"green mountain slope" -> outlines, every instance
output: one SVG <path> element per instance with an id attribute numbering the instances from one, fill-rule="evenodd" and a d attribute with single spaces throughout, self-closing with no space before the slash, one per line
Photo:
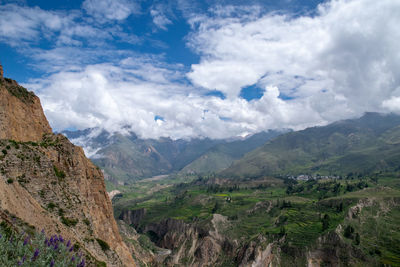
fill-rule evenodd
<path id="1" fill-rule="evenodd" d="M 82 131 L 64 131 L 63 133 L 70 138 L 75 143 L 84 147 L 86 152 L 93 162 L 105 171 L 107 179 L 116 182 L 127 182 L 143 178 L 164 174 L 168 174 L 172 172 L 181 170 L 184 166 L 191 162 L 215 145 L 226 142 L 226 140 L 197 139 L 185 140 L 181 139 L 177 140 L 173 140 L 169 138 L 151 139 L 143 139 L 139 138 L 132 132 L 126 135 L 117 133 L 111 134 L 105 131 L 98 129 L 87 129 Z"/>
<path id="2" fill-rule="evenodd" d="M 92 159 L 97 165 L 104 169 L 106 173 L 112 177 L 114 177 L 121 181 L 127 181 L 141 177 L 150 177 L 154 175 L 163 174 L 170 172 L 172 166 L 156 149 L 142 140 L 138 139 L 133 140 L 128 136 L 124 136 L 120 134 L 114 134 L 112 143 L 104 148 L 100 149 L 98 152 L 99 157 Z"/>
<path id="3" fill-rule="evenodd" d="M 63 133 L 70 138 L 75 143 L 84 147 L 86 152 L 93 162 L 105 171 L 107 179 L 115 183 L 120 182 L 128 182 L 139 179 L 180 171 L 183 169 L 185 173 L 194 171 L 200 173 L 212 172 L 221 170 L 231 165 L 234 160 L 238 159 L 248 152 L 260 146 L 273 137 L 277 136 L 280 132 L 271 131 L 267 133 L 259 133 L 245 139 L 233 141 L 225 140 L 214 140 L 209 138 L 185 140 L 183 139 L 173 140 L 169 138 L 151 139 L 143 139 L 139 138 L 132 132 L 128 134 L 124 135 L 117 133 L 111 134 L 105 131 L 98 129 L 87 129 L 82 131 L 64 131 Z"/>
<path id="4" fill-rule="evenodd" d="M 216 145 L 227 142 L 224 140 L 214 140 L 207 138 L 202 139 L 180 140 L 173 140 L 169 138 L 165 138 L 157 140 L 152 139 L 148 141 L 151 143 L 171 164 L 172 170 L 176 171 L 180 170 L 188 164 L 203 154 L 208 150 Z"/>
<path id="5" fill-rule="evenodd" d="M 379 171 L 394 171 L 399 169 L 400 163 L 400 116 L 392 114 L 385 115 L 376 113 L 366 113 L 362 118 L 342 121 L 322 127 L 315 127 L 283 135 L 267 143 L 263 146 L 247 154 L 241 159 L 220 174 L 235 177 L 269 175 L 327 174 L 368 173 Z"/>
<path id="6" fill-rule="evenodd" d="M 253 150 L 267 142 L 269 140 L 281 134 L 281 132 L 275 131 L 270 131 L 268 132 L 262 132 L 254 135 L 244 140 L 239 140 L 221 144 L 215 146 L 210 149 L 205 153 L 182 169 L 182 173 L 207 173 L 220 171 L 228 167 L 236 160 L 242 157 L 246 153 Z"/>

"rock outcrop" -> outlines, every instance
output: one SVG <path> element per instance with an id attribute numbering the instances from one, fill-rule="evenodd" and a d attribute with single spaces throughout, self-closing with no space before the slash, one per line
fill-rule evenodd
<path id="1" fill-rule="evenodd" d="M 119 219 L 123 221 L 127 224 L 132 226 L 136 228 L 138 227 L 140 222 L 144 217 L 146 214 L 146 209 L 142 208 L 143 209 L 131 210 L 126 210 L 121 213 L 119 217 Z"/>
<path id="2" fill-rule="evenodd" d="M 223 233 L 230 226 L 227 217 L 214 213 L 209 225 L 200 225 L 195 222 L 191 223 L 186 223 L 180 220 L 172 219 L 167 219 L 160 222 L 147 225 L 141 230 L 150 236 L 153 242 L 159 247 L 170 250 L 170 254 L 166 257 L 159 261 L 157 266 L 190 266 L 195 267 L 218 266 L 239 266 L 243 267 L 258 266 L 267 266 L 277 261 L 276 256 L 272 251 L 274 244 L 268 243 L 267 239 L 261 236 L 254 241 L 246 243 L 231 238 Z"/>
<path id="3" fill-rule="evenodd" d="M 82 148 L 75 146 L 64 136 L 53 134 L 41 108 L 40 101 L 33 93 L 27 91 L 11 79 L 0 77 L 0 151 L 0 205 L 1 221 L 16 216 L 39 231 L 43 229 L 50 234 L 61 234 L 76 243 L 93 263 L 104 262 L 109 266 L 135 266 L 134 261 L 126 245 L 120 236 L 117 225 L 114 219 L 111 203 L 106 191 L 102 172 L 86 158 Z"/>
<path id="4" fill-rule="evenodd" d="M 15 81 L 1 76 L 0 77 L 0 139 L 10 139 L 27 142 L 28 141 L 40 141 L 44 134 L 49 134 L 53 132 L 47 121 L 44 115 L 39 98 L 31 92 L 29 92 Z"/>

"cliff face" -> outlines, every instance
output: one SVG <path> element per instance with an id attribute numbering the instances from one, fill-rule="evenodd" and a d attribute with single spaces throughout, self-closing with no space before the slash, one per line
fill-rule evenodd
<path id="1" fill-rule="evenodd" d="M 12 139 L 20 141 L 38 141 L 42 139 L 43 134 L 49 134 L 53 132 L 45 117 L 38 97 L 31 92 L 29 92 L 15 81 L 7 78 L 5 78 L 0 75 L 0 139 Z"/>
<path id="2" fill-rule="evenodd" d="M 218 214 L 214 214 L 209 226 L 203 225 L 189 224 L 180 220 L 170 219 L 164 220 L 157 224 L 150 224 L 145 226 L 143 231 L 152 236 L 157 246 L 169 250 L 170 253 L 165 257 L 158 260 L 156 266 L 177 266 L 177 265 L 197 267 L 218 266 L 231 266 L 250 267 L 275 266 L 278 261 L 278 257 L 272 251 L 277 248 L 275 243 L 268 243 L 268 240 L 260 235 L 253 241 L 245 243 L 227 236 L 223 233 L 229 225 L 226 217 Z"/>
<path id="3" fill-rule="evenodd" d="M 44 228 L 47 233 L 58 233 L 75 242 L 89 258 L 94 258 L 91 262 L 102 261 L 109 266 L 135 266 L 133 259 L 118 231 L 117 225 L 114 219 L 111 203 L 105 189 L 103 173 L 86 158 L 82 149 L 73 145 L 64 136 L 53 134 L 42 110 L 39 99 L 32 93 L 19 86 L 16 82 L 0 76 L 0 151 L 0 207 L 0 220 L 6 220 L 14 216 L 33 226 L 39 231 Z M 103 241 L 108 244 L 109 248 L 105 247 Z"/>

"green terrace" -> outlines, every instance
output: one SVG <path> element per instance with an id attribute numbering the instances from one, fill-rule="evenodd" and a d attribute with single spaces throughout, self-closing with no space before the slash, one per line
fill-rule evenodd
<path id="1" fill-rule="evenodd" d="M 346 222 L 347 212 L 350 206 L 354 206 L 360 199 L 372 197 L 384 200 L 391 197 L 400 197 L 398 179 L 390 176 L 383 176 L 378 179 L 365 178 L 355 179 L 323 179 L 315 181 L 299 181 L 287 180 L 275 187 L 252 184 L 247 182 L 237 182 L 225 185 L 207 184 L 207 178 L 200 182 L 195 180 L 189 183 L 178 183 L 159 190 L 150 195 L 143 193 L 124 193 L 114 201 L 115 213 L 117 217 L 123 210 L 130 209 L 134 210 L 144 208 L 148 211 L 140 223 L 139 228 L 151 223 L 156 223 L 168 218 L 178 219 L 190 223 L 195 221 L 208 226 L 214 212 L 226 216 L 229 224 L 224 231 L 227 236 L 243 240 L 251 240 L 261 234 L 267 236 L 269 240 L 277 240 L 284 236 L 287 243 L 294 247 L 300 248 L 312 245 L 320 235 L 336 229 L 338 225 Z M 146 188 L 151 188 L 152 182 L 147 182 Z M 390 253 L 383 249 L 389 259 Z M 387 242 L 379 246 L 388 246 Z M 152 185 L 160 183 L 156 180 Z M 143 197 L 137 199 L 138 195 Z M 395 217 L 389 216 L 391 220 Z"/>

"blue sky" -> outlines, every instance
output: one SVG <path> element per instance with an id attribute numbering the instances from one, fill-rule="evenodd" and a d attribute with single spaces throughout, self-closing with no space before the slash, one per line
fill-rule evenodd
<path id="1" fill-rule="evenodd" d="M 0 60 L 4 67 L 6 76 L 17 80 L 40 97 L 46 114 L 54 130 L 101 127 L 111 131 L 122 131 L 129 128 L 143 137 L 169 136 L 174 138 L 191 137 L 223 138 L 248 134 L 270 129 L 289 128 L 300 129 L 310 126 L 321 125 L 340 119 L 358 116 L 367 111 L 400 112 L 399 35 L 398 30 L 400 3 L 396 1 L 349 0 L 315 1 L 288 0 L 284 1 L 210 1 L 176 0 L 167 1 L 113 0 L 8 1 L 0 0 Z"/>
<path id="2" fill-rule="evenodd" d="M 105 43 L 100 45 L 110 49 L 121 50 L 143 54 L 163 55 L 165 63 L 174 64 L 182 64 L 189 69 L 192 64 L 199 63 L 200 57 L 187 46 L 186 37 L 191 31 L 191 27 L 188 21 L 191 17 L 200 14 L 214 15 L 209 10 L 219 6 L 228 6 L 232 5 L 240 7 L 256 6 L 262 8 L 266 12 L 272 12 L 289 13 L 294 16 L 304 14 L 311 14 L 319 3 L 324 1 L 289 1 L 277 1 L 273 0 L 265 1 L 175 1 L 120 1 L 122 5 L 129 5 L 129 2 L 134 3 L 131 10 L 122 15 L 123 19 L 112 19 L 93 25 L 99 29 L 115 26 L 120 27 L 122 32 L 134 38 L 134 42 L 124 42 L 123 38 L 117 37 L 105 40 Z M 1 62 L 7 66 L 6 74 L 22 82 L 26 82 L 30 79 L 48 74 L 48 72 L 29 66 L 34 63 L 27 53 L 23 53 L 16 45 L 9 46 L 6 42 L 2 42 L 0 47 L 2 52 Z M 58 1 L 39 0 L 33 1 L 0 1 L 3 6 L 10 4 L 17 7 L 34 9 L 39 8 L 44 11 L 65 13 L 72 12 L 78 12 L 79 20 L 84 21 L 93 19 L 83 1 L 62 0 Z M 47 50 L 55 47 L 54 38 L 40 38 L 27 42 L 29 46 Z M 107 60 L 98 55 L 91 63 L 102 63 Z M 81 47 L 97 47 L 91 45 L 82 38 Z M 157 21 L 156 16 L 162 18 Z M 85 1 L 94 3 L 95 1 Z"/>

